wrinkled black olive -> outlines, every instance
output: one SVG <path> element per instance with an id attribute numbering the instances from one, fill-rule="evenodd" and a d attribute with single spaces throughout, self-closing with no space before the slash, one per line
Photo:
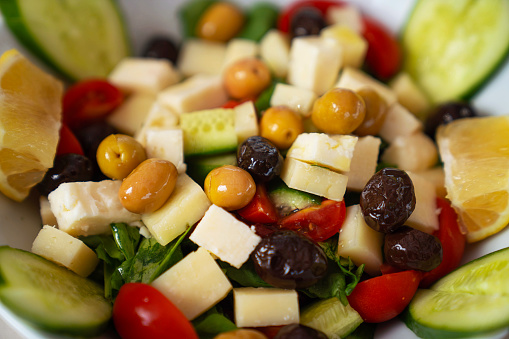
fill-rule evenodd
<path id="1" fill-rule="evenodd" d="M 384 251 L 385 261 L 392 266 L 405 270 L 412 269 L 424 271 L 429 271 L 437 267 L 442 262 L 442 247 L 438 238 L 434 236 L 413 228 L 404 225 L 393 233 L 385 235 L 384 246 Z"/>
<path id="2" fill-rule="evenodd" d="M 313 35 L 318 35 L 323 28 L 327 25 L 323 16 L 321 12 L 315 8 L 311 7 L 303 7 L 296 12 L 293 16 L 290 23 L 290 35 L 292 38 L 297 37 Z"/>
<path id="3" fill-rule="evenodd" d="M 478 114 L 474 108 L 470 104 L 466 103 L 458 102 L 449 102 L 437 106 L 435 110 L 429 115 L 426 121 L 425 128 L 425 133 L 434 140 L 435 138 L 436 130 L 440 125 L 444 125 L 449 123 L 455 120 L 464 118 L 473 117 L 477 116 Z"/>
<path id="4" fill-rule="evenodd" d="M 269 181 L 280 174 L 284 160 L 276 146 L 267 139 L 259 136 L 252 136 L 245 140 L 239 147 L 237 153 L 237 163 L 239 167 L 249 172 L 255 181 L 260 182 L 264 182 Z"/>
<path id="5" fill-rule="evenodd" d="M 46 196 L 58 187 L 62 183 L 68 182 L 89 181 L 92 179 L 93 173 L 92 165 L 89 159 L 82 155 L 70 153 L 56 156 L 54 162 L 53 167 L 47 171 L 42 181 L 36 186 L 41 194 Z"/>
<path id="6" fill-rule="evenodd" d="M 366 222 L 370 227 L 379 232 L 388 233 L 392 232 L 405 223 L 414 210 L 416 201 L 413 183 L 407 173 L 401 170 L 393 168 L 384 168 L 371 177 L 361 193 L 360 201 L 360 205 Z"/>
<path id="7" fill-rule="evenodd" d="M 153 38 L 148 42 L 143 51 L 142 56 L 145 57 L 152 58 L 165 59 L 170 60 L 174 64 L 176 64 L 178 57 L 179 51 L 176 44 L 170 39 L 166 37 L 158 36 Z"/>
<path id="8" fill-rule="evenodd" d="M 291 324 L 283 327 L 279 330 L 274 339 L 326 339 L 328 338 L 326 334 L 313 328 L 300 324 Z"/>
<path id="9" fill-rule="evenodd" d="M 257 273 L 264 281 L 278 288 L 291 289 L 297 289 L 309 287 L 325 276 L 327 269 L 327 258 L 321 248 L 308 239 L 292 231 L 277 231 L 262 239 L 253 252 L 251 256 Z"/>

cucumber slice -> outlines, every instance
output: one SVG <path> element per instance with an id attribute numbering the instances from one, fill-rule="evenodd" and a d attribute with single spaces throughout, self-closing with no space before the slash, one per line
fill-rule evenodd
<path id="1" fill-rule="evenodd" d="M 276 179 L 271 181 L 267 189 L 269 196 L 280 216 L 282 217 L 286 216 L 295 211 L 321 204 L 322 198 L 316 195 L 290 188 L 280 179 Z"/>
<path id="2" fill-rule="evenodd" d="M 334 297 L 329 299 L 321 300 L 313 304 L 304 310 L 301 315 L 300 322 L 302 324 L 314 328 L 323 332 L 330 338 L 343 338 L 353 332 L 363 321 L 361 317 L 350 305 L 344 306 L 339 299 Z"/>
<path id="3" fill-rule="evenodd" d="M 465 99 L 473 95 L 489 78 L 504 60 L 509 51 L 509 1 L 505 0 L 476 1 L 466 0 L 446 1 L 440 0 L 420 0 L 416 5 L 404 30 L 402 40 L 403 46 L 406 56 L 404 68 L 417 82 L 435 103 L 451 100 Z"/>
<path id="4" fill-rule="evenodd" d="M 112 0 L 89 0 L 85 1 L 75 0 L 0 0 L 0 7 L 8 27 L 24 46 L 50 66 L 72 80 L 97 77 L 105 77 L 120 60 L 130 54 L 130 49 L 123 20 L 116 2 Z"/>
<path id="5" fill-rule="evenodd" d="M 187 165 L 187 170 L 186 172 L 192 179 L 203 187 L 205 179 L 209 172 L 218 167 L 225 165 L 237 165 L 237 159 L 235 153 L 224 154 L 204 157 L 194 157 L 186 161 Z"/>
<path id="6" fill-rule="evenodd" d="M 32 253 L 2 245 L 0 249 L 0 301 L 13 312 L 37 327 L 48 331 L 70 335 L 89 336 L 100 333 L 105 327 L 111 317 L 112 308 L 111 303 L 104 298 L 104 291 L 99 285 L 43 258 Z"/>
<path id="7" fill-rule="evenodd" d="M 509 248 L 492 253 L 464 265 L 441 279 L 428 290 L 419 290 L 411 302 L 405 314 L 405 321 L 408 327 L 421 337 L 432 338 L 464 338 L 491 333 L 509 326 L 509 269 Z"/>

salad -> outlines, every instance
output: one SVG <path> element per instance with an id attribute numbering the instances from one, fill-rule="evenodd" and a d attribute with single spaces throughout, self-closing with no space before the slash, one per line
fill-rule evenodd
<path id="1" fill-rule="evenodd" d="M 247 23 L 241 23 L 242 11 L 230 5 L 215 11 L 229 11 L 228 18 L 238 17 L 236 32 L 249 41 L 227 42 L 235 35 L 206 37 L 224 42 L 212 44 L 190 37 L 196 30 L 183 31 L 187 38 L 181 47 L 178 61 L 150 63 L 140 59 L 122 59 L 108 75 L 108 80 L 81 80 L 66 90 L 63 103 L 64 116 L 56 160 L 38 187 L 42 194 L 41 213 L 46 225 L 55 225 L 58 218 L 58 228 L 45 226 L 34 239 L 31 251 L 61 264 L 90 281 L 62 273 L 70 284 L 54 288 L 65 297 L 76 286 L 80 286 L 77 300 L 85 299 L 85 309 L 65 313 L 71 325 L 59 324 L 62 319 L 34 315 L 30 320 L 46 329 L 81 335 L 94 334 L 109 321 L 109 301 L 114 299 L 113 315 L 117 332 L 125 338 L 140 330 L 131 311 L 136 303 L 143 303 L 144 296 L 154 303 L 147 309 L 165 309 L 173 319 L 171 324 L 152 326 L 180 337 L 209 337 L 241 327 L 263 330 L 249 335 L 291 337 L 297 331 L 307 331 L 313 336 L 346 336 L 353 332 L 372 337 L 375 323 L 385 323 L 403 312 L 419 286 L 424 289 L 461 264 L 465 239 L 455 212 L 444 198 L 443 172 L 435 167 L 439 150 L 431 139 L 439 123 L 422 124 L 431 104 L 409 77 L 400 76 L 402 51 L 385 27 L 360 15 L 356 7 L 331 5 L 328 1 L 310 1 L 316 7 L 300 11 L 297 4 L 278 12 L 277 7 L 266 5 L 254 6 Z M 2 247 L 3 270 L 21 263 L 53 272 L 55 265 L 26 253 Z M 476 275 L 479 264 L 505 261 L 504 251 L 465 266 L 436 288 L 437 293 L 452 294 L 447 284 L 457 287 L 462 277 Z M 183 5 L 180 13 L 184 28 L 200 26 L 204 15 L 191 16 L 200 2 L 205 13 L 217 4 L 209 0 Z M 351 19 L 357 13 L 359 20 L 351 26 L 329 25 L 310 33 L 331 7 Z M 21 314 L 35 305 L 12 297 L 12 290 L 3 289 L 4 303 Z M 438 106 L 439 119 L 459 111 L 475 116 L 473 107 L 459 103 Z M 95 90 L 101 92 L 108 107 L 79 107 L 81 98 Z M 500 327 L 502 319 L 469 328 L 465 322 L 452 330 L 466 334 Z M 416 307 L 405 310 L 408 324 L 420 335 L 426 335 L 428 326 L 416 321 Z M 447 141 L 440 149 L 445 168 L 459 156 Z M 93 202 L 99 210 L 80 219 L 67 213 L 86 214 L 70 205 Z M 285 34 L 300 35 L 291 25 L 294 20 L 301 23 L 300 29 L 317 38 L 296 38 L 290 47 Z M 86 161 L 90 147 L 82 138 L 99 133 L 92 152 L 96 165 Z M 118 130 L 113 133 L 87 129 L 105 119 Z M 381 50 L 394 48 L 387 59 L 377 55 L 376 41 L 387 39 Z M 385 211 L 377 199 L 391 195 L 396 207 Z M 156 38 L 145 52 L 158 54 L 162 40 Z M 335 63 L 342 52 L 338 45 L 350 50 L 343 66 Z M 468 230 L 469 241 L 476 242 L 488 235 Z M 418 261 L 398 250 L 401 245 L 421 256 Z M 253 53 L 256 40 L 260 40 L 260 58 L 243 58 Z M 340 103 L 355 114 L 330 109 L 331 103 Z M 378 39 L 354 30 L 360 22 Z M 63 262 L 63 253 L 75 252 L 79 260 Z M 151 106 L 143 120 L 132 112 Z M 202 74 L 223 67 L 221 78 Z M 12 62 L 25 62 L 21 55 L 9 51 Z M 247 68 L 249 84 L 236 82 Z M 284 260 L 285 270 L 270 264 L 271 260 Z M 299 71 L 313 63 L 315 75 Z M 420 151 L 419 157 L 408 157 L 411 146 Z M 163 110 L 169 107 L 180 113 L 179 119 Z M 473 91 L 480 81 L 474 78 L 471 86 L 461 91 Z M 437 140 L 450 138 L 450 131 L 437 134 Z M 280 331 L 281 326 L 298 322 L 309 327 L 290 326 Z M 280 62 L 285 47 L 289 64 Z M 67 241 L 69 245 L 49 245 L 57 240 Z M 492 295 L 507 293 L 501 288 L 494 288 Z M 142 76 L 150 67 L 155 77 Z M 53 83 L 42 74 L 37 81 Z M 150 92 L 158 92 L 156 105 Z M 230 58 L 228 66 L 223 66 L 225 55 Z M 477 300 L 479 309 L 490 308 Z M 80 73 L 66 73 L 71 77 L 80 77 Z M 332 124 L 339 114 L 341 124 Z M 342 67 L 339 81 L 334 75 Z M 364 64 L 369 74 L 358 68 Z M 377 218 L 384 213 L 390 220 Z M 277 23 L 279 30 L 270 30 Z"/>

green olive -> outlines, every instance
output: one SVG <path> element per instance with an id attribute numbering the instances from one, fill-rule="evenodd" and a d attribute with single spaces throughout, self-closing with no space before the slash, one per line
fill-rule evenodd
<path id="1" fill-rule="evenodd" d="M 205 180 L 204 187 L 205 192 L 209 199 L 212 203 L 229 211 L 237 210 L 245 206 L 251 201 L 255 194 L 256 190 L 256 185 L 251 175 L 246 171 L 238 167 L 230 165 L 225 165 L 214 169 L 208 174 Z"/>
<path id="2" fill-rule="evenodd" d="M 226 2 L 218 2 L 209 6 L 200 19 L 196 27 L 196 35 L 200 38 L 206 40 L 222 42 L 226 42 L 237 35 L 244 23 L 245 19 L 244 15 L 238 7 Z"/>
<path id="3" fill-rule="evenodd" d="M 100 144 L 97 150 L 96 156 L 99 167 L 106 176 L 113 179 L 123 179 L 129 175 L 133 169 L 146 159 L 146 154 L 142 145 L 131 136 L 120 134 L 112 134 L 105 138 Z"/>
<path id="4" fill-rule="evenodd" d="M 259 59 L 252 57 L 239 60 L 227 67 L 223 76 L 223 82 L 226 90 L 231 97 L 237 99 L 247 99 L 256 97 L 271 84 L 271 74 L 267 65 Z"/>
<path id="5" fill-rule="evenodd" d="M 264 112 L 260 121 L 260 135 L 274 143 L 279 149 L 286 149 L 290 147 L 297 137 L 300 134 L 304 132 L 304 127 L 302 119 L 300 115 L 289 108 L 285 106 L 275 106 L 268 109 Z"/>
<path id="6" fill-rule="evenodd" d="M 368 87 L 364 87 L 356 92 L 362 97 L 366 107 L 366 114 L 364 119 L 360 126 L 355 130 L 355 134 L 359 136 L 373 135 L 377 135 L 382 126 L 384 122 L 387 111 L 387 104 L 383 98 L 376 91 Z"/>
<path id="7" fill-rule="evenodd" d="M 147 213 L 152 212 L 160 208 L 170 196 L 174 189 L 176 184 L 178 173 L 175 166 L 172 162 L 162 159 L 152 158 L 144 161 L 133 170 L 123 181 L 118 194 L 122 205 L 128 210 L 134 213 Z"/>
<path id="8" fill-rule="evenodd" d="M 214 339 L 267 339 L 267 336 L 261 332 L 256 330 L 250 329 L 238 329 L 231 331 L 222 333 L 214 337 Z"/>

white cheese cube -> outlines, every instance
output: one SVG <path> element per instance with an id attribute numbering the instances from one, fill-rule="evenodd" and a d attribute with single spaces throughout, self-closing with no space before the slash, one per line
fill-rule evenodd
<path id="1" fill-rule="evenodd" d="M 208 251 L 200 246 L 197 251 L 192 252 L 153 281 L 151 285 L 161 292 L 185 315 L 187 319 L 192 320 L 207 310 L 225 297 L 232 288 L 231 284 L 219 266 Z"/>
<path id="2" fill-rule="evenodd" d="M 424 120 L 431 106 L 431 103 L 424 93 L 406 72 L 400 72 L 389 84 L 392 89 L 397 96 L 399 103 L 415 115 L 422 120 Z"/>
<path id="3" fill-rule="evenodd" d="M 439 228 L 438 216 L 439 212 L 437 208 L 436 199 L 436 192 L 435 187 L 432 183 L 415 173 L 407 171 L 407 173 L 411 178 L 414 188 L 416 199 L 415 209 L 405 224 L 409 226 L 430 234 Z"/>
<path id="4" fill-rule="evenodd" d="M 360 68 L 364 61 L 368 47 L 368 44 L 366 40 L 361 34 L 342 24 L 338 24 L 331 26 L 329 26 L 321 30 L 320 35 L 322 37 L 335 39 L 340 45 L 342 49 L 343 61 L 343 66 L 346 67 L 348 66 L 356 68 Z"/>
<path id="5" fill-rule="evenodd" d="M 313 91 L 318 95 L 322 95 L 333 86 L 337 78 L 342 62 L 342 51 L 340 46 L 334 39 L 322 39 L 316 36 L 308 36 L 304 37 L 297 37 L 292 40 L 288 73 L 288 83 L 297 87 L 305 88 Z"/>
<path id="6" fill-rule="evenodd" d="M 432 167 L 438 162 L 438 151 L 436 145 L 431 138 L 421 132 L 417 132 L 407 136 L 400 136 L 392 141 L 382 155 L 382 160 L 387 163 L 394 164 L 401 169 L 411 171 L 423 171 Z"/>
<path id="7" fill-rule="evenodd" d="M 306 192 L 325 197 L 332 200 L 339 201 L 343 200 L 348 178 L 347 176 L 322 167 L 308 164 L 292 158 L 286 157 L 280 177 L 289 187 Z"/>
<path id="8" fill-rule="evenodd" d="M 345 220 L 340 230 L 338 244 L 338 255 L 345 258 L 350 257 L 353 263 L 357 266 L 365 263 L 365 272 L 372 276 L 380 275 L 380 266 L 383 262 L 382 248 L 384 239 L 383 233 L 374 230 L 366 224 L 360 205 L 353 205 L 347 207 Z"/>
<path id="9" fill-rule="evenodd" d="M 272 107 L 277 106 L 286 106 L 296 112 L 300 113 L 304 117 L 310 117 L 314 103 L 318 96 L 312 90 L 303 88 L 299 88 L 288 84 L 278 83 L 275 88 L 270 100 L 270 104 Z"/>
<path id="10" fill-rule="evenodd" d="M 362 88 L 366 87 L 370 87 L 378 93 L 386 102 L 388 106 L 394 104 L 397 100 L 396 94 L 386 85 L 360 70 L 352 67 L 345 67 L 342 71 L 338 81 L 334 87 L 343 88 L 349 89 L 353 91 L 357 91 Z"/>
<path id="11" fill-rule="evenodd" d="M 348 5 L 342 6 L 332 6 L 327 10 L 326 15 L 326 21 L 331 25 L 342 25 L 350 29 L 359 34 L 361 34 L 364 29 L 364 23 L 363 25 L 362 15 L 360 11 L 356 6 Z"/>
<path id="12" fill-rule="evenodd" d="M 178 63 L 177 67 L 183 75 L 187 77 L 199 74 L 220 75 L 226 54 L 226 44 L 197 39 L 189 39 L 184 42 L 181 48 L 179 55 Z"/>
<path id="13" fill-rule="evenodd" d="M 205 248 L 220 259 L 239 269 L 248 259 L 251 253 L 262 239 L 252 231 L 249 226 L 235 218 L 234 216 L 222 208 L 215 205 L 211 205 L 189 238 L 198 245 Z"/>
<path id="14" fill-rule="evenodd" d="M 201 219 L 211 204 L 202 188 L 186 174 L 180 174 L 177 179 L 175 188 L 171 195 L 162 207 L 155 211 L 150 213 L 142 214 L 142 220 L 152 235 L 160 244 L 164 246 L 184 232 L 187 228 L 192 226 Z"/>
<path id="15" fill-rule="evenodd" d="M 347 135 L 330 135 L 323 133 L 301 133 L 296 139 L 290 148 L 287 153 L 287 158 L 291 158 L 305 162 L 312 165 L 316 165 L 328 168 L 334 171 L 349 171 L 351 160 L 353 156 L 354 149 L 359 137 Z"/>
<path id="16" fill-rule="evenodd" d="M 167 107 L 178 114 L 186 113 L 201 110 L 220 107 L 228 100 L 228 96 L 223 86 L 222 78 L 219 76 L 213 76 L 200 74 L 192 77 L 159 93 L 157 100 L 159 104 Z"/>
<path id="17" fill-rule="evenodd" d="M 186 166 L 184 162 L 184 150 L 183 131 L 178 128 L 148 128 L 146 131 L 146 135 L 145 150 L 148 158 L 158 158 L 170 161 L 174 164 L 177 169 L 178 173 L 184 173 L 186 170 Z"/>
<path id="18" fill-rule="evenodd" d="M 238 140 L 239 145 L 243 142 L 248 138 L 252 136 L 259 135 L 259 128 L 256 110 L 253 101 L 248 101 L 234 107 L 235 119 L 235 130 Z"/>
<path id="19" fill-rule="evenodd" d="M 366 136 L 358 139 L 355 147 L 350 165 L 350 171 L 346 174 L 348 177 L 347 189 L 355 191 L 362 191 L 364 187 L 372 176 L 375 174 L 378 161 L 379 150 L 381 142 L 381 139 L 373 136 Z"/>
<path id="20" fill-rule="evenodd" d="M 265 62 L 276 77 L 285 78 L 287 74 L 290 55 L 290 40 L 286 34 L 276 29 L 270 29 L 264 36 L 260 42 L 260 53 L 261 59 Z"/>
<path id="21" fill-rule="evenodd" d="M 143 123 L 141 128 L 135 133 L 135 137 L 144 147 L 146 143 L 146 130 L 149 128 L 172 128 L 177 127 L 179 122 L 179 118 L 178 114 L 168 107 L 164 106 L 160 104 L 156 100 L 152 105 Z"/>
<path id="22" fill-rule="evenodd" d="M 94 251 L 87 246 L 80 240 L 58 229 L 51 226 L 45 225 L 39 232 L 32 245 L 31 251 L 51 261 L 61 265 L 67 268 L 81 276 L 86 277 L 93 271 L 99 262 L 98 258 Z"/>
<path id="23" fill-rule="evenodd" d="M 423 124 L 419 119 L 399 103 L 395 103 L 389 107 L 382 125 L 378 133 L 381 138 L 390 143 L 399 137 L 412 135 L 423 129 Z"/>
<path id="24" fill-rule="evenodd" d="M 43 225 L 57 226 L 57 222 L 56 218 L 51 210 L 51 206 L 47 197 L 43 196 L 40 196 L 39 200 L 40 208 L 40 214 Z"/>
<path id="25" fill-rule="evenodd" d="M 141 93 L 135 93 L 128 97 L 120 106 L 107 116 L 107 122 L 124 134 L 133 135 L 140 130 L 155 100 L 155 96 L 151 94 Z"/>
<path id="26" fill-rule="evenodd" d="M 118 192 L 121 185 L 121 180 L 104 180 L 99 182 L 75 182 L 63 183 L 48 196 L 52 211 L 56 218 L 59 229 L 73 236 L 84 236 L 102 234 L 111 232 L 110 223 L 121 222 L 130 223 L 140 220 L 140 215 L 130 212 L 124 208 L 118 196 Z"/>
<path id="27" fill-rule="evenodd" d="M 229 67 L 229 66 L 238 61 L 247 58 L 255 58 L 258 54 L 258 45 L 255 41 L 246 39 L 234 38 L 228 42 L 226 48 L 225 55 L 222 68 L 223 71 Z"/>
<path id="28" fill-rule="evenodd" d="M 415 173 L 432 183 L 435 187 L 435 189 L 437 196 L 444 198 L 447 196 L 447 191 L 445 187 L 445 175 L 443 167 L 440 166 L 421 171 Z"/>
<path id="29" fill-rule="evenodd" d="M 107 80 L 128 94 L 137 92 L 141 92 L 154 95 L 165 88 L 180 81 L 180 75 L 169 60 L 162 59 L 140 58 L 129 57 L 120 61 L 109 75 Z"/>
<path id="30" fill-rule="evenodd" d="M 296 290 L 290 290 L 274 288 L 260 288 L 244 287 L 233 289 L 234 299 L 234 312 L 235 324 L 239 327 L 253 327 L 276 326 L 299 323 L 300 315 L 299 311 L 298 296 Z"/>

